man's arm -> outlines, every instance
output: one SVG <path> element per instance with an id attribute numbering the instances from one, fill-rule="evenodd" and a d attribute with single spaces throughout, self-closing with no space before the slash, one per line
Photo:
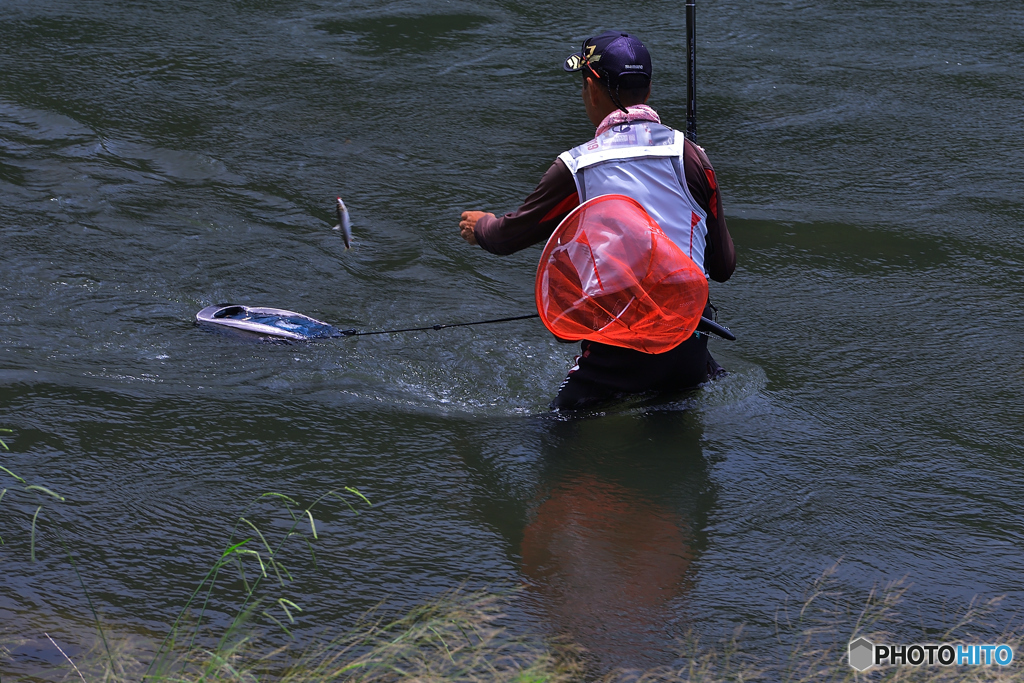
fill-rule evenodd
<path id="1" fill-rule="evenodd" d="M 556 160 L 545 173 L 537 187 L 526 199 L 520 208 L 499 218 L 493 214 L 477 211 L 463 211 L 460 227 L 462 237 L 471 244 L 478 244 L 487 251 L 501 255 L 507 255 L 548 239 L 561 220 L 579 204 L 578 193 L 571 173 L 560 160 Z"/>
<path id="2" fill-rule="evenodd" d="M 461 235 L 471 244 L 478 244 L 487 251 L 503 255 L 510 254 L 547 239 L 565 216 L 580 203 L 572 173 L 560 160 L 556 160 L 544 175 L 537 187 L 527 198 L 519 209 L 500 218 L 492 214 L 476 211 L 463 212 L 460 224 Z M 726 222 L 714 170 L 706 155 L 698 146 L 688 143 L 685 148 L 684 163 L 687 184 L 691 194 L 707 215 L 706 223 L 708 228 L 705 265 L 711 278 L 722 283 L 730 278 L 735 268 L 735 249 Z"/>
<path id="3" fill-rule="evenodd" d="M 721 197 L 714 170 L 703 149 L 687 141 L 684 153 L 684 168 L 688 189 L 700 207 L 704 209 L 707 215 L 706 224 L 708 229 L 705 253 L 705 266 L 711 278 L 718 282 L 726 282 L 735 271 L 735 248 L 725 220 Z"/>

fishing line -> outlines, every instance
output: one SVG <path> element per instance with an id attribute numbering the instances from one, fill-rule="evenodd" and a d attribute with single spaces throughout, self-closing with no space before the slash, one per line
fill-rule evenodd
<path id="1" fill-rule="evenodd" d="M 339 330 L 340 336 L 361 336 L 387 334 L 420 331 L 439 330 L 454 327 L 470 326 L 495 323 L 499 323 L 534 318 L 538 318 L 540 314 L 530 314 L 526 315 L 479 321 L 459 323 L 437 324 L 431 326 L 385 330 L 361 332 L 354 329 L 346 330 Z"/>
<path id="2" fill-rule="evenodd" d="M 430 326 L 361 332 L 355 329 L 337 330 L 339 336 L 362 336 L 436 330 L 449 328 L 508 322 L 529 319 L 538 318 L 540 314 L 528 314 L 524 315 L 503 318 L 460 323 L 437 324 Z M 695 331 L 707 334 L 711 333 L 723 339 L 733 341 L 737 338 L 729 329 L 710 319 L 702 316 Z"/>

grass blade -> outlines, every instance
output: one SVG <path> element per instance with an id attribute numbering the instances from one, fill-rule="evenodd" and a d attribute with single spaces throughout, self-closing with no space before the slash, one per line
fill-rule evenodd
<path id="1" fill-rule="evenodd" d="M 12 472 L 12 471 L 0 465 L 0 469 L 21 483 L 27 483 L 26 480 Z"/>
<path id="2" fill-rule="evenodd" d="M 65 502 L 65 498 L 54 492 L 44 487 L 37 485 L 30 485 L 25 488 L 26 491 L 40 491 L 60 501 L 61 502 Z"/>
<path id="3" fill-rule="evenodd" d="M 266 492 L 268 493 L 260 494 L 259 498 L 271 497 L 285 500 L 287 502 L 297 506 L 298 504 L 295 500 L 288 496 L 287 495 L 274 492 Z"/>
<path id="4" fill-rule="evenodd" d="M 82 589 L 94 619 L 105 650 L 111 671 L 115 671 L 115 662 L 107 640 L 106 635 L 91 596 L 82 577 L 77 564 L 64 537 L 59 523 L 54 523 L 54 529 L 64 551 L 74 571 L 79 584 Z"/>
<path id="5" fill-rule="evenodd" d="M 273 551 L 260 530 L 250 521 L 243 517 L 239 520 L 246 524 L 256 532 L 264 546 L 267 550 L 271 557 L 273 556 Z"/>
<path id="6" fill-rule="evenodd" d="M 368 498 L 355 488 L 345 486 L 345 490 L 357 496 L 365 502 L 368 506 L 372 507 L 372 504 Z"/>
<path id="7" fill-rule="evenodd" d="M 314 540 L 318 540 L 317 531 L 316 533 L 315 523 L 312 515 L 310 509 L 306 509 L 305 511 L 309 519 L 312 533 Z"/>
<path id="8" fill-rule="evenodd" d="M 79 676 L 83 683 L 86 683 L 86 680 L 79 669 L 71 659 L 64 651 L 54 640 L 48 633 L 43 633 L 71 665 Z"/>
<path id="9" fill-rule="evenodd" d="M 288 636 L 294 640 L 294 636 L 288 628 L 281 622 L 266 611 L 263 611 L 262 614 L 277 624 Z"/>
<path id="10" fill-rule="evenodd" d="M 248 549 L 240 549 L 235 551 L 236 554 L 252 555 L 256 557 L 260 565 L 262 575 L 265 579 L 267 576 L 267 574 L 264 563 L 260 554 L 256 551 Z"/>
<path id="11" fill-rule="evenodd" d="M 221 559 L 225 559 L 239 548 L 243 546 L 251 540 L 251 537 L 243 540 L 230 546 L 224 550 L 221 556 Z"/>
<path id="12" fill-rule="evenodd" d="M 285 598 L 279 598 L 277 602 L 279 603 L 282 609 L 288 617 L 290 623 L 294 623 L 295 621 L 290 612 L 288 608 L 289 606 L 297 611 L 302 612 L 303 610 L 295 603 Z"/>
<path id="13" fill-rule="evenodd" d="M 42 510 L 42 506 L 38 506 L 32 518 L 30 540 L 30 558 L 31 562 L 36 562 L 35 549 L 36 527 L 38 514 Z"/>

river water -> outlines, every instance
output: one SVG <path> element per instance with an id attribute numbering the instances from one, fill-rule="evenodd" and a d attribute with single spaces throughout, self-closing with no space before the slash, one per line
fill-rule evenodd
<path id="1" fill-rule="evenodd" d="M 770 652 L 779 606 L 796 601 L 833 564 L 839 587 L 859 600 L 874 586 L 907 576 L 908 637 L 941 629 L 973 597 L 1005 596 L 999 616 L 1024 609 L 1022 444 L 1024 188 L 1024 9 L 1010 0 L 877 2 L 701 0 L 698 4 L 698 134 L 717 170 L 739 265 L 729 283 L 712 283 L 712 298 L 739 341 L 711 343 L 729 376 L 689 396 L 635 399 L 572 419 L 555 418 L 545 408 L 573 359 L 573 347 L 556 343 L 536 321 L 291 345 L 258 344 L 200 330 L 192 322 L 200 307 L 223 302 L 282 307 L 360 330 L 415 326 L 531 313 L 538 246 L 507 258 L 488 255 L 458 239 L 458 214 L 473 207 L 501 213 L 516 207 L 558 153 L 591 137 L 575 78 L 561 72 L 561 61 L 590 34 L 621 27 L 644 37 L 656 64 L 652 104 L 670 125 L 685 126 L 684 11 L 681 3 L 447 1 L 443 2 L 4 0 L 0 8 L 0 418 L 2 466 L 67 498 L 39 515 L 36 564 L 29 561 L 34 498 L 6 477 L 0 511 L 0 633 L 10 651 L 3 673 L 36 673 L 63 659 L 42 635 L 47 631 L 74 653 L 86 645 L 90 611 L 54 535 L 58 520 L 106 625 L 124 633 L 161 635 L 226 542 L 229 526 L 255 495 L 274 490 L 307 502 L 332 489 L 355 486 L 374 503 L 356 516 L 338 501 L 317 508 L 319 573 L 297 558 L 285 595 L 304 607 L 297 634 L 343 627 L 379 600 L 398 611 L 455 588 L 528 586 L 510 620 L 514 631 L 570 635 L 599 654 L 600 666 L 648 666 L 675 661 L 675 638 L 690 629 L 714 641 L 744 623 L 746 640 Z M 349 252 L 330 228 L 337 194 L 349 205 L 356 242 Z"/>

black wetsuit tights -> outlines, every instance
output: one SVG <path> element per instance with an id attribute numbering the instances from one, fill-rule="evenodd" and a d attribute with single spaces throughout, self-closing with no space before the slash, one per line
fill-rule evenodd
<path id="1" fill-rule="evenodd" d="M 707 350 L 707 335 L 702 334 L 691 337 L 667 353 L 649 354 L 634 350 L 588 341 L 581 342 L 582 353 L 562 384 L 556 397 L 550 404 L 550 409 L 567 410 L 584 408 L 619 395 L 641 393 L 652 391 L 679 391 L 695 387 L 725 372 Z M 708 317 L 711 313 L 709 307 L 704 313 Z"/>

